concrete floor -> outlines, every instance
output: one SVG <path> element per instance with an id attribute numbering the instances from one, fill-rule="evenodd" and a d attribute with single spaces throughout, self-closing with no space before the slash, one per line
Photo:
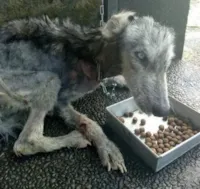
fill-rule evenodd
<path id="1" fill-rule="evenodd" d="M 184 51 L 182 61 L 176 65 L 173 66 L 173 69 L 169 71 L 169 91 L 171 95 L 187 105 L 200 112 L 200 84 L 199 86 L 200 80 L 200 0 L 191 0 L 191 2 L 189 14 L 188 18 L 187 29 L 185 39 Z"/>
<path id="2" fill-rule="evenodd" d="M 183 57 L 183 61 L 188 62 L 192 62 L 192 64 L 194 64 L 198 66 L 200 66 L 200 0 L 191 0 L 190 10 L 189 13 L 187 27 L 186 35 L 185 40 L 184 52 Z"/>

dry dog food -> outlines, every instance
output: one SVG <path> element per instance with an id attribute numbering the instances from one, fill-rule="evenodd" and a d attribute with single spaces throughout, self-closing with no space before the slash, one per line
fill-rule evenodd
<path id="1" fill-rule="evenodd" d="M 146 137 L 151 137 L 151 132 L 146 132 Z"/>
<path id="2" fill-rule="evenodd" d="M 121 117 L 117 117 L 119 121 L 121 121 L 123 124 L 125 122 L 123 118 Z"/>
<path id="3" fill-rule="evenodd" d="M 143 126 L 146 124 L 146 120 L 145 119 L 141 119 L 141 121 L 140 125 Z"/>
<path id="4" fill-rule="evenodd" d="M 135 129 L 135 133 L 136 135 L 140 135 L 140 133 L 141 133 L 139 129 Z"/>
<path id="5" fill-rule="evenodd" d="M 159 128 L 162 132 L 164 130 L 164 126 L 162 125 L 160 125 Z"/>
<path id="6" fill-rule="evenodd" d="M 133 125 L 134 124 L 137 123 L 137 118 L 135 116 L 132 120 Z"/>
<path id="7" fill-rule="evenodd" d="M 124 117 L 118 117 L 119 120 L 123 123 L 125 123 L 125 119 L 131 119 L 131 122 L 130 122 L 133 126 L 135 135 L 140 137 L 143 142 L 155 153 L 158 154 L 158 155 L 168 151 L 177 145 L 198 133 L 198 131 L 193 129 L 189 124 L 175 117 L 165 117 L 161 120 L 167 122 L 157 126 L 157 130 L 153 132 L 149 132 L 146 125 L 146 129 L 145 126 L 148 122 L 148 119 L 144 119 L 142 115 L 138 116 L 143 113 L 140 110 L 137 118 L 137 115 L 132 112 L 125 112 L 123 116 Z"/>
<path id="8" fill-rule="evenodd" d="M 133 115 L 133 112 L 129 112 L 128 115 L 130 117 L 134 116 Z"/>
<path id="9" fill-rule="evenodd" d="M 142 126 L 140 129 L 139 127 L 140 132 L 145 132 L 145 130 Z"/>

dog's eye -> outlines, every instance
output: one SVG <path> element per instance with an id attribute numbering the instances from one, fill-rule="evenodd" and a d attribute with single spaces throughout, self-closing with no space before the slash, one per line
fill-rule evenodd
<path id="1" fill-rule="evenodd" d="M 145 58 L 145 54 L 142 52 L 135 52 L 136 57 L 141 60 L 144 60 Z"/>

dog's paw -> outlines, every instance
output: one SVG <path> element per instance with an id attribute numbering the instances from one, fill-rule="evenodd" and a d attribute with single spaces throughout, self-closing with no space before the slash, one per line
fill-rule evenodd
<path id="1" fill-rule="evenodd" d="M 113 142 L 112 142 L 107 138 L 102 129 L 98 124 L 84 115 L 81 115 L 80 120 L 80 124 L 79 129 L 80 131 L 88 140 L 93 142 L 93 143 L 96 147 L 101 160 L 103 165 L 107 167 L 108 171 L 113 170 L 119 170 L 123 173 L 127 172 L 123 157 L 120 151 Z"/>
<path id="2" fill-rule="evenodd" d="M 102 162 L 103 166 L 107 167 L 108 171 L 113 170 L 120 170 L 122 174 L 123 173 L 127 172 L 127 170 L 125 164 L 124 159 L 120 151 L 116 145 L 112 142 L 108 140 L 101 146 L 97 146 L 97 148 L 100 158 Z"/>
<path id="3" fill-rule="evenodd" d="M 13 150 L 17 157 L 18 155 L 19 157 L 23 155 L 32 155 L 42 150 L 40 149 L 35 145 L 33 141 L 23 140 L 17 140 L 14 145 Z"/>
<path id="4" fill-rule="evenodd" d="M 118 76 L 107 78 L 106 77 L 103 81 L 104 85 L 108 87 L 114 86 L 121 87 L 119 88 L 127 87 L 127 84 L 125 79 L 122 75 L 118 75 Z"/>

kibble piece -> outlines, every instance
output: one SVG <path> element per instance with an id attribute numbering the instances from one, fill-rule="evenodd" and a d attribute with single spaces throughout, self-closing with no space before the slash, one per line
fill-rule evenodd
<path id="1" fill-rule="evenodd" d="M 164 130 L 169 133 L 170 131 L 170 129 L 168 128 Z"/>
<path id="2" fill-rule="evenodd" d="M 117 117 L 120 122 L 124 123 L 125 122 L 123 118 L 121 117 Z"/>
<path id="3" fill-rule="evenodd" d="M 138 120 L 135 116 L 132 120 L 133 125 L 134 124 L 137 123 Z"/>
<path id="4" fill-rule="evenodd" d="M 177 138 L 173 138 L 172 140 L 176 145 L 178 143 L 178 139 Z"/>
<path id="5" fill-rule="evenodd" d="M 163 150 L 160 148 L 158 148 L 157 151 L 159 153 L 163 153 Z"/>
<path id="6" fill-rule="evenodd" d="M 151 137 L 151 132 L 146 132 L 146 137 Z"/>
<path id="7" fill-rule="evenodd" d="M 188 130 L 186 130 L 181 133 L 185 134 L 183 135 L 188 134 Z"/>
<path id="8" fill-rule="evenodd" d="M 179 130 L 178 135 L 182 136 L 183 133 L 180 131 Z"/>
<path id="9" fill-rule="evenodd" d="M 140 135 L 140 130 L 139 129 L 135 129 L 135 133 L 136 135 Z"/>
<path id="10" fill-rule="evenodd" d="M 174 131 L 173 125 L 172 127 L 171 125 L 168 127 L 170 131 Z"/>
<path id="11" fill-rule="evenodd" d="M 151 141 L 153 145 L 158 143 L 155 141 L 157 140 L 154 141 L 151 140 Z"/>
<path id="12" fill-rule="evenodd" d="M 192 129 L 188 129 L 187 132 L 188 134 L 193 133 Z"/>
<path id="13" fill-rule="evenodd" d="M 157 131 L 158 135 L 161 134 L 163 134 L 163 131 L 159 130 Z"/>
<path id="14" fill-rule="evenodd" d="M 156 149 L 158 148 L 158 145 L 156 144 L 152 144 L 152 147 Z"/>
<path id="15" fill-rule="evenodd" d="M 151 148 L 151 149 L 154 153 L 158 153 L 157 152 L 155 148 Z"/>
<path id="16" fill-rule="evenodd" d="M 158 139 L 158 134 L 155 133 L 153 136 L 156 138 L 154 139 Z"/>
<path id="17" fill-rule="evenodd" d="M 143 126 L 146 124 L 146 120 L 145 119 L 141 119 L 141 121 L 140 125 Z"/>
<path id="18" fill-rule="evenodd" d="M 161 139 L 160 139 L 156 142 L 159 144 L 163 144 L 163 140 Z"/>
<path id="19" fill-rule="evenodd" d="M 169 141 L 173 139 L 172 138 L 170 135 L 168 136 L 167 137 Z"/>
<path id="20" fill-rule="evenodd" d="M 179 131 L 178 129 L 174 129 L 173 131 L 176 135 L 177 133 L 178 135 Z"/>
<path id="21" fill-rule="evenodd" d="M 172 141 L 169 142 L 169 143 L 172 147 L 175 146 L 175 143 Z"/>
<path id="22" fill-rule="evenodd" d="M 142 128 L 139 128 L 140 133 L 145 132 L 145 129 L 141 127 Z"/>
<path id="23" fill-rule="evenodd" d="M 169 143 L 165 143 L 164 145 L 166 148 L 170 148 L 170 144 Z"/>
<path id="24" fill-rule="evenodd" d="M 133 112 L 129 112 L 128 115 L 130 117 L 134 116 L 133 115 Z"/>
<path id="25" fill-rule="evenodd" d="M 187 126 L 182 126 L 182 131 L 183 131 L 187 130 Z"/>
<path id="26" fill-rule="evenodd" d="M 145 132 L 142 132 L 140 135 L 141 138 L 145 138 L 146 135 Z"/>
<path id="27" fill-rule="evenodd" d="M 163 121 L 167 121 L 167 117 L 163 117 Z"/>
<path id="28" fill-rule="evenodd" d="M 181 136 L 177 135 L 179 136 L 176 136 L 176 139 L 179 140 L 181 139 Z"/>
<path id="29" fill-rule="evenodd" d="M 156 140 L 155 136 L 152 136 L 150 137 L 152 141 L 155 141 Z"/>
<path id="30" fill-rule="evenodd" d="M 169 139 L 168 138 L 164 138 L 163 141 L 164 143 L 168 143 L 169 141 Z"/>
<path id="31" fill-rule="evenodd" d="M 164 144 L 159 144 L 159 148 L 164 148 Z"/>
<path id="32" fill-rule="evenodd" d="M 168 124 L 172 124 L 170 123 L 174 122 L 174 118 L 172 117 L 171 116 L 168 120 Z"/>
<path id="33" fill-rule="evenodd" d="M 169 148 L 163 148 L 164 153 L 165 152 L 169 151 Z"/>
<path id="34" fill-rule="evenodd" d="M 176 137 L 176 134 L 174 133 L 170 133 L 170 135 L 172 138 Z"/>
<path id="35" fill-rule="evenodd" d="M 199 132 L 196 130 L 192 133 L 197 134 Z"/>
<path id="36" fill-rule="evenodd" d="M 163 137 L 164 139 L 164 134 L 160 133 L 162 134 L 158 134 L 158 138 L 162 139 Z"/>
<path id="37" fill-rule="evenodd" d="M 181 126 L 183 123 L 183 121 L 182 120 L 178 120 L 177 123 L 177 125 Z"/>
<path id="38" fill-rule="evenodd" d="M 174 120 L 175 124 L 176 122 L 177 124 L 178 118 L 175 117 Z"/>
<path id="39" fill-rule="evenodd" d="M 181 126 L 185 126 L 188 127 L 188 125 L 187 124 L 183 122 Z"/>
<path id="40" fill-rule="evenodd" d="M 148 142 L 146 142 L 146 144 L 148 147 L 152 147 L 152 143 Z"/>
<path id="41" fill-rule="evenodd" d="M 164 130 L 164 126 L 162 125 L 160 125 L 159 128 L 162 132 Z"/>
<path id="42" fill-rule="evenodd" d="M 163 133 L 165 137 L 169 136 L 170 134 L 170 133 L 166 131 Z"/>
<path id="43" fill-rule="evenodd" d="M 187 134 L 191 137 L 195 135 L 192 133 Z"/>
<path id="44" fill-rule="evenodd" d="M 186 134 L 181 137 L 185 140 L 187 140 L 189 137 L 189 135 Z"/>
<path id="45" fill-rule="evenodd" d="M 129 113 L 127 112 L 125 112 L 124 115 L 124 117 L 129 117 Z"/>
<path id="46" fill-rule="evenodd" d="M 146 139 L 145 137 L 145 142 L 151 142 L 151 140 L 148 136 Z"/>
<path id="47" fill-rule="evenodd" d="M 170 124 L 173 128 L 174 127 L 176 126 L 175 122 L 171 122 Z"/>
<path id="48" fill-rule="evenodd" d="M 179 132 L 180 131 L 182 130 L 181 126 L 177 126 L 176 128 Z"/>

